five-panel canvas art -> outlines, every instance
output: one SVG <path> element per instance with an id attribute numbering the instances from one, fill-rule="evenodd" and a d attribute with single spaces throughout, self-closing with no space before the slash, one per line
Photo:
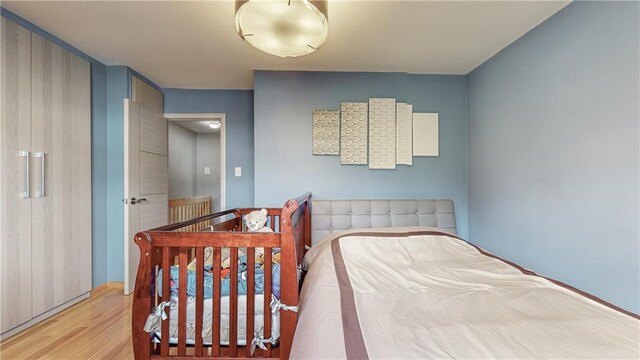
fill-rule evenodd
<path id="1" fill-rule="evenodd" d="M 397 165 L 413 165 L 413 156 L 439 156 L 438 131 L 438 113 L 414 113 L 412 104 L 398 102 L 393 98 L 370 98 L 368 102 L 341 102 L 341 110 L 313 110 L 313 134 L 312 151 L 313 155 L 340 155 L 340 163 L 344 165 L 369 165 L 369 169 L 395 169 Z"/>

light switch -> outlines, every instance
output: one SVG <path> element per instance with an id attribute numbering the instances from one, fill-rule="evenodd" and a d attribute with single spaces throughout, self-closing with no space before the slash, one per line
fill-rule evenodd
<path id="1" fill-rule="evenodd" d="M 236 177 L 240 177 L 241 175 L 241 167 L 235 167 L 234 170 L 235 171 L 235 175 Z"/>
<path id="2" fill-rule="evenodd" d="M 204 174 L 207 175 L 211 174 L 211 168 L 209 167 L 204 167 Z"/>

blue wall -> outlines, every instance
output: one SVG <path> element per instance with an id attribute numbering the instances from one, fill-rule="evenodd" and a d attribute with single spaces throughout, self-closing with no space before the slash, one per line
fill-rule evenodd
<path id="1" fill-rule="evenodd" d="M 253 142 L 254 124 L 253 90 L 198 90 L 164 89 L 164 113 L 226 113 L 226 131 L 226 208 L 254 206 L 254 146 Z M 234 167 L 242 167 L 242 177 L 234 177 Z"/>
<path id="2" fill-rule="evenodd" d="M 496 253 L 542 274 L 561 280 L 632 311 L 640 312 L 639 156 L 639 77 L 639 2 L 574 2 L 469 74 L 469 182 L 470 188 L 469 225 L 471 241 Z"/>
<path id="3" fill-rule="evenodd" d="M 255 201 L 257 206 L 282 206 L 287 199 L 299 195 L 308 190 L 318 199 L 347 198 L 449 198 L 454 200 L 459 232 L 462 236 L 467 237 L 467 76 L 425 75 L 413 75 L 402 73 L 288 72 L 256 71 L 254 75 L 255 131 Z M 370 170 L 367 166 L 341 165 L 339 156 L 312 156 L 312 109 L 339 109 L 342 101 L 367 101 L 371 97 L 393 97 L 413 104 L 414 112 L 439 112 L 440 140 L 440 157 L 413 157 L 414 166 L 400 166 L 395 170 Z"/>
<path id="4" fill-rule="evenodd" d="M 159 87 L 148 79 L 134 70 L 126 66 L 107 66 L 106 71 L 106 117 L 107 121 L 106 128 L 107 145 L 106 182 L 106 252 L 102 254 L 95 254 L 94 258 L 99 257 L 106 257 L 106 281 L 124 281 L 124 205 L 122 201 L 124 194 L 124 100 L 131 97 L 131 86 L 132 76 L 138 77 L 156 89 L 162 91 Z"/>
<path id="5" fill-rule="evenodd" d="M 129 72 L 127 66 L 108 66 L 107 71 L 107 133 L 108 143 L 107 178 L 107 251 L 106 255 L 108 260 L 107 281 L 123 281 L 124 277 L 124 206 L 122 202 L 124 195 L 124 99 L 128 98 L 130 81 Z"/>
<path id="6" fill-rule="evenodd" d="M 107 181 L 107 115 L 107 68 L 104 64 L 92 63 L 91 67 L 92 75 L 91 79 L 92 85 L 92 236 L 93 240 L 92 247 L 92 265 L 93 285 L 97 286 L 107 281 L 107 270 L 108 266 L 107 251 L 107 192 L 108 188 Z"/>

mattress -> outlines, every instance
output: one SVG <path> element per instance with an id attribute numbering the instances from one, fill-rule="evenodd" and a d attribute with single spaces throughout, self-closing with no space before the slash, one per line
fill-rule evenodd
<path id="1" fill-rule="evenodd" d="M 431 228 L 355 230 L 331 237 L 313 247 L 304 258 L 308 269 L 300 296 L 300 311 L 290 359 L 338 359 L 397 358 L 430 359 L 454 358 L 567 359 L 587 359 L 640 358 L 640 317 L 559 282 L 539 276 L 531 271 L 505 261 L 453 235 Z"/>
<path id="2" fill-rule="evenodd" d="M 247 295 L 238 295 L 237 326 L 237 345 L 246 345 L 246 327 L 247 315 L 246 311 Z M 264 296 L 261 294 L 255 295 L 254 314 L 254 337 L 259 338 L 264 337 Z M 213 306 L 212 299 L 205 299 L 203 302 L 203 327 L 202 331 L 203 343 L 206 345 L 211 345 L 212 333 L 212 312 Z M 187 344 L 195 345 L 195 335 L 196 303 L 194 297 L 187 297 L 187 317 L 186 321 L 187 335 Z M 221 316 L 220 341 L 221 345 L 229 345 L 229 297 L 224 295 L 221 299 Z M 175 296 L 171 302 L 170 313 L 169 318 L 165 320 L 170 322 L 170 337 L 169 339 L 170 343 L 177 344 L 178 332 L 178 300 Z M 271 341 L 274 345 L 279 338 L 279 310 L 275 314 L 271 314 Z M 158 343 L 162 337 L 161 328 L 161 321 L 152 321 L 153 325 L 146 331 L 153 332 L 155 340 Z M 271 313 L 269 308 L 267 314 Z M 155 316 L 153 313 L 150 318 Z"/>

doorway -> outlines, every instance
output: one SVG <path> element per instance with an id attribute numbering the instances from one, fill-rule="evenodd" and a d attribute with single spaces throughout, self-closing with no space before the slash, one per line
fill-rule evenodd
<path id="1" fill-rule="evenodd" d="M 199 216 L 224 210 L 226 206 L 225 141 L 225 114 L 188 114 L 184 113 L 172 114 L 164 113 L 168 121 L 168 182 L 169 212 L 170 222 L 176 222 Z"/>
<path id="2" fill-rule="evenodd" d="M 181 147 L 169 145 L 170 129 L 176 124 L 203 122 L 208 128 L 212 124 L 219 124 L 216 134 L 218 147 L 206 150 L 208 165 L 198 166 L 197 160 L 190 175 L 196 180 L 195 186 L 182 193 L 189 201 L 200 200 L 198 193 L 208 194 L 210 199 L 209 209 L 201 209 L 198 204 L 189 204 L 188 209 L 196 209 L 204 215 L 226 207 L 225 167 L 226 161 L 225 142 L 225 114 L 164 114 L 158 109 L 152 109 L 133 100 L 124 99 L 125 135 L 125 165 L 124 180 L 125 229 L 124 233 L 125 247 L 125 279 L 124 293 L 128 294 L 133 291 L 140 254 L 137 246 L 132 239 L 137 231 L 151 229 L 171 222 L 171 209 L 166 206 L 171 203 L 171 195 L 168 189 L 172 186 L 169 171 L 170 159 L 186 162 L 189 157 L 197 159 L 197 133 L 182 126 L 176 127 L 194 133 L 196 146 L 184 159 L 173 151 Z M 216 187 L 198 189 L 196 176 L 200 173 Z M 216 143 L 214 138 L 211 142 L 203 141 L 203 150 L 207 144 Z M 205 167 L 209 167 L 208 174 L 204 174 Z M 189 215 L 187 210 L 182 215 Z M 197 213 L 190 217 L 198 217 Z"/>

